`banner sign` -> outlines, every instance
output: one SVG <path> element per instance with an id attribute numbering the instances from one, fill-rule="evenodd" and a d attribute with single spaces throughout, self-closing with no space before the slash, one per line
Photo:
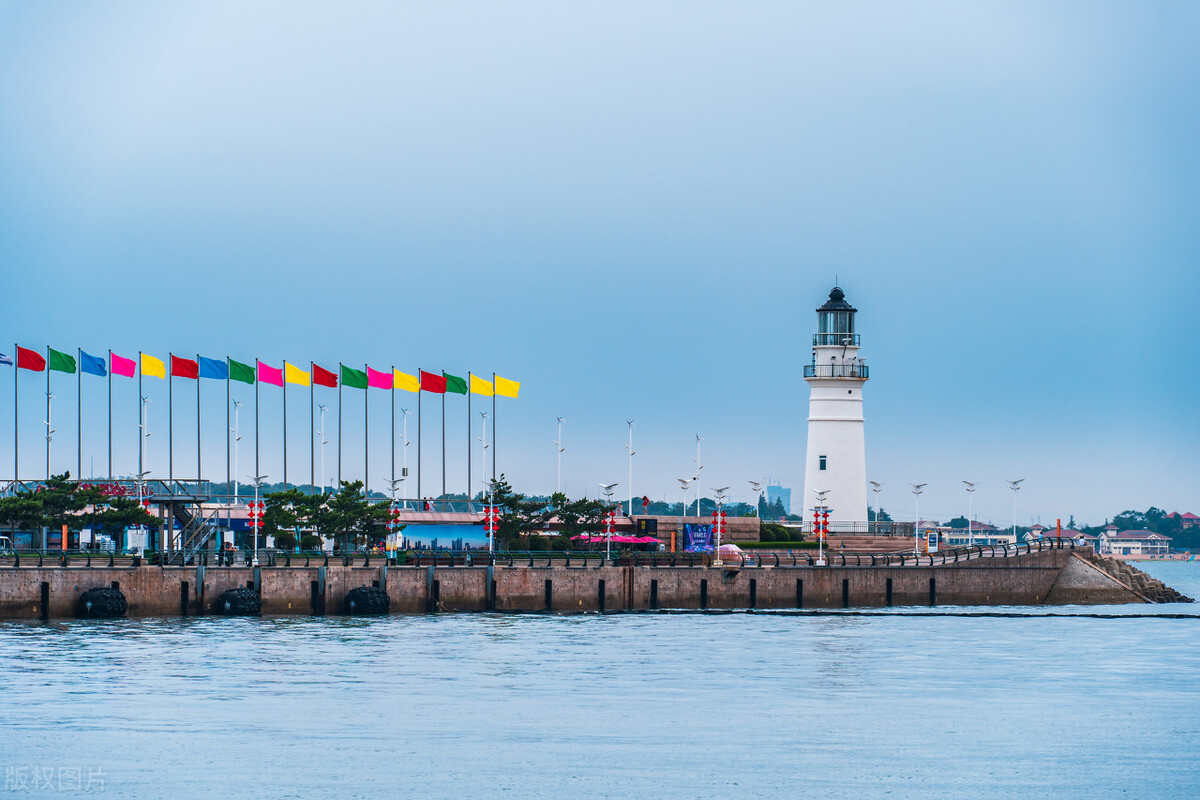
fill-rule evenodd
<path id="1" fill-rule="evenodd" d="M 658 531 L 657 526 L 658 520 L 653 518 L 637 518 L 637 532 L 639 536 L 656 535 Z"/>
<path id="2" fill-rule="evenodd" d="M 713 548 L 713 533 L 711 524 L 684 524 L 684 550 L 688 552 L 711 552 Z"/>

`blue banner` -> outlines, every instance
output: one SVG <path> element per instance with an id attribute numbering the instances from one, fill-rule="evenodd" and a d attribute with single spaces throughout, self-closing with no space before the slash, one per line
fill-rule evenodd
<path id="1" fill-rule="evenodd" d="M 87 373 L 103 377 L 107 375 L 106 359 L 92 356 L 80 350 L 80 372 Z"/>
<path id="2" fill-rule="evenodd" d="M 227 361 L 198 356 L 198 377 L 200 378 L 225 380 L 229 378 Z"/>
<path id="3" fill-rule="evenodd" d="M 684 551 L 689 552 L 711 552 L 713 548 L 713 537 L 712 524 L 690 524 L 684 523 Z"/>

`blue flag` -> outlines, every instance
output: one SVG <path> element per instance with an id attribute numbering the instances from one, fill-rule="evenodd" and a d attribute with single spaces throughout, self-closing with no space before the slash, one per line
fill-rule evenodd
<path id="1" fill-rule="evenodd" d="M 79 367 L 81 372 L 95 375 L 103 377 L 107 375 L 106 362 L 106 358 L 92 356 L 80 350 L 81 362 Z"/>
<path id="2" fill-rule="evenodd" d="M 216 379 L 226 380 L 229 378 L 227 361 L 198 356 L 199 366 L 198 374 L 199 378 Z"/>
<path id="3" fill-rule="evenodd" d="M 0 353 L 0 365 L 12 365 L 12 361 L 11 358 L 4 354 Z"/>

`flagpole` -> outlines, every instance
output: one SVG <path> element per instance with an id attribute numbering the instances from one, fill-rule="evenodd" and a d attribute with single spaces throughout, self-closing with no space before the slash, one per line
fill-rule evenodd
<path id="1" fill-rule="evenodd" d="M 137 370 L 138 374 L 138 400 L 139 422 L 138 428 L 139 434 L 138 459 L 138 472 L 139 500 L 141 500 L 140 489 L 143 480 L 144 466 L 144 458 L 143 449 L 144 433 L 142 419 L 142 407 L 144 403 L 143 395 L 142 364 L 142 351 L 139 351 L 138 356 Z"/>
<path id="2" fill-rule="evenodd" d="M 339 362 L 338 401 L 338 468 L 337 472 L 338 478 L 338 489 L 340 492 L 342 479 L 342 385 L 344 381 L 343 363 Z"/>
<path id="3" fill-rule="evenodd" d="M 197 367 L 196 390 L 197 408 L 197 424 L 196 428 L 197 434 L 197 494 L 201 489 L 200 485 L 202 478 L 201 436 L 201 414 L 200 407 L 201 401 L 200 378 L 199 373 L 200 355 L 197 353 Z"/>
<path id="4" fill-rule="evenodd" d="M 169 449 L 168 487 L 173 481 L 173 362 L 173 353 L 169 353 L 167 369 L 167 376 L 169 388 L 169 436 L 168 434 Z"/>
<path id="5" fill-rule="evenodd" d="M 422 427 L 421 412 L 423 388 L 420 384 L 421 383 L 422 373 L 419 367 L 418 372 L 418 472 L 417 476 L 418 484 L 418 500 L 423 498 L 421 481 L 422 477 Z"/>
<path id="6" fill-rule="evenodd" d="M 256 357 L 255 378 L 255 478 L 257 483 L 261 474 L 259 452 L 259 379 L 259 361 Z"/>
<path id="7" fill-rule="evenodd" d="M 81 438 L 81 423 L 82 419 L 81 404 L 82 371 L 81 367 L 82 357 L 82 353 L 81 348 L 77 347 L 77 456 L 77 467 L 76 480 L 82 479 L 81 453 L 82 449 Z"/>
<path id="8" fill-rule="evenodd" d="M 441 495 L 444 500 L 446 494 L 446 437 L 445 414 L 445 396 L 446 394 L 445 387 L 443 387 L 441 407 L 442 405 L 442 456 L 441 460 L 442 464 L 442 491 Z M 443 369 L 443 381 L 445 378 L 445 373 Z"/>
<path id="9" fill-rule="evenodd" d="M 286 429 L 287 417 L 286 402 L 287 384 L 286 375 L 287 363 L 285 359 L 283 366 L 284 379 L 281 391 L 283 398 L 282 404 L 283 408 L 283 479 L 285 492 L 288 488 L 287 473 L 287 442 Z"/>
<path id="10" fill-rule="evenodd" d="M 472 494 L 471 490 L 472 482 L 472 442 L 471 393 L 471 386 L 473 375 L 469 370 L 468 375 L 468 390 L 467 395 L 468 399 L 467 416 L 468 420 L 467 441 L 468 454 L 467 465 L 468 474 L 467 495 L 468 504 L 470 502 Z"/>
<path id="11" fill-rule="evenodd" d="M 369 383 L 364 389 L 364 497 L 369 498 L 369 387 Z M 364 375 L 368 374 L 369 366 L 364 363 Z"/>
<path id="12" fill-rule="evenodd" d="M 390 486 L 392 489 L 393 502 L 395 496 L 394 492 L 396 480 L 395 477 L 395 368 L 392 364 L 391 371 L 392 378 L 391 401 L 391 473 Z"/>
<path id="13" fill-rule="evenodd" d="M 109 348 L 107 369 L 108 375 L 108 475 L 110 482 L 113 478 L 112 461 L 112 352 Z"/>
<path id="14" fill-rule="evenodd" d="M 50 476 L 51 440 L 51 405 L 50 368 L 50 347 L 47 345 L 46 366 L 46 403 L 47 409 L 46 432 L 46 479 L 49 480 Z"/>
<path id="15" fill-rule="evenodd" d="M 312 366 L 312 360 L 308 364 L 308 486 L 312 487 L 310 494 L 317 494 L 317 456 L 312 454 L 317 450 L 317 416 L 312 405 L 317 402 L 317 381 L 313 381 L 313 373 L 317 372 Z"/>
<path id="16" fill-rule="evenodd" d="M 496 416 L 496 374 L 493 372 L 493 398 L 492 403 L 493 407 L 492 412 L 493 425 L 492 458 L 493 463 L 492 474 L 492 480 L 495 481 L 497 477 L 496 466 L 496 430 L 498 426 Z"/>
<path id="17" fill-rule="evenodd" d="M 18 417 L 19 395 L 18 391 L 20 351 L 19 345 L 14 342 L 14 354 L 15 358 L 14 367 L 14 477 L 13 490 L 15 495 L 18 489 L 19 479 L 19 432 Z"/>
<path id="18" fill-rule="evenodd" d="M 226 492 L 227 494 L 231 491 L 232 487 L 230 452 L 231 448 L 230 439 L 231 430 L 230 425 L 231 383 L 229 364 L 230 359 L 227 355 L 227 400 L 226 404 L 227 420 L 226 428 L 227 460 L 227 471 Z M 236 492 L 233 500 L 236 502 Z"/>

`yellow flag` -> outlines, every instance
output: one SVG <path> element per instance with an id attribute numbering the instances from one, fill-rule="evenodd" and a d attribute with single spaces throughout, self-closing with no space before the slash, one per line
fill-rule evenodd
<path id="1" fill-rule="evenodd" d="M 162 379 L 166 379 L 166 371 L 164 362 L 160 359 L 144 353 L 141 353 L 141 375 L 146 376 L 157 377 Z"/>
<path id="2" fill-rule="evenodd" d="M 487 396 L 493 396 L 493 386 L 491 382 L 470 373 L 470 389 L 471 393 Z"/>
<path id="3" fill-rule="evenodd" d="M 305 371 L 285 361 L 285 382 L 290 383 L 297 384 L 306 386 L 310 385 L 310 375 L 308 371 Z"/>
<path id="4" fill-rule="evenodd" d="M 419 392 L 420 388 L 420 383 L 418 377 L 394 369 L 394 388 L 410 392 Z"/>
<path id="5" fill-rule="evenodd" d="M 495 395 L 504 397 L 517 398 L 520 387 L 520 382 L 507 379 L 496 375 L 495 378 Z"/>

